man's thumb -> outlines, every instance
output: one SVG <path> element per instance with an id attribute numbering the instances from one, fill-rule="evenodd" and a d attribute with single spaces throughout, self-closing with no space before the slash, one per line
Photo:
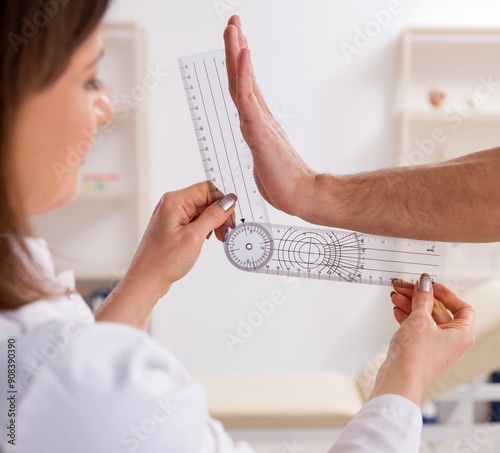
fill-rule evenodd
<path id="1" fill-rule="evenodd" d="M 412 299 L 412 312 L 416 310 L 425 310 L 428 314 L 432 314 L 434 306 L 434 297 L 431 277 L 427 273 L 423 273 L 420 278 L 416 283 L 415 288 Z"/>

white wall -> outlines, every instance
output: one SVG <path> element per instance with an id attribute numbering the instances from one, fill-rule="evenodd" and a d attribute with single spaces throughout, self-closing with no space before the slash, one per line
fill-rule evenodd
<path id="1" fill-rule="evenodd" d="M 390 24 L 349 64 L 340 49 L 341 42 L 352 44 L 356 27 L 364 28 L 372 18 L 371 12 L 387 8 L 388 0 L 310 0 L 219 0 L 166 1 L 162 0 L 116 0 L 108 20 L 136 21 L 147 30 L 149 41 L 149 65 L 169 71 L 169 78 L 150 95 L 151 184 L 153 205 L 163 192 L 186 186 L 204 178 L 176 61 L 176 57 L 221 48 L 224 23 L 216 11 L 216 5 L 229 9 L 224 19 L 232 12 L 242 16 L 252 51 L 258 79 L 272 109 L 294 115 L 286 125 L 286 130 L 302 156 L 313 168 L 338 173 L 358 172 L 393 165 L 396 161 L 396 74 L 398 39 L 402 29 L 410 24 L 442 26 L 500 26 L 500 3 L 496 0 L 425 0 L 401 1 L 402 12 L 393 16 Z M 375 288 L 359 285 L 296 280 L 285 282 L 280 278 L 245 274 L 232 268 L 226 260 L 221 245 L 211 238 L 194 270 L 160 302 L 154 317 L 153 332 L 157 339 L 173 352 L 194 372 L 292 372 L 333 370 L 354 374 L 390 337 L 396 327 L 389 298 L 390 288 Z M 230 354 L 223 341 L 223 332 L 235 333 L 238 316 L 246 317 L 254 308 L 252 301 L 267 299 L 274 290 L 281 290 L 287 299 L 252 336 Z M 298 220 L 272 213 L 271 221 L 298 224 Z"/>

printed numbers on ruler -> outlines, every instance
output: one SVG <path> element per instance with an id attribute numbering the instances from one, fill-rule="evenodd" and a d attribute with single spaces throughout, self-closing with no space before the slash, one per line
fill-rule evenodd
<path id="1" fill-rule="evenodd" d="M 246 271 L 276 275 L 291 276 L 330 281 L 363 283 L 373 285 L 391 285 L 391 278 L 402 278 L 413 282 L 424 272 L 428 272 L 435 279 L 442 278 L 443 255 L 434 242 L 389 238 L 344 230 L 307 228 L 272 224 L 242 223 L 230 232 L 225 244 L 227 258 L 238 268 Z"/>

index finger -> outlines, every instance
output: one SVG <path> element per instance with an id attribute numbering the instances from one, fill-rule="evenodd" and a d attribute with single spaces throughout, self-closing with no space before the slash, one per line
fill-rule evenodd
<path id="1" fill-rule="evenodd" d="M 468 321 L 473 322 L 475 315 L 474 308 L 469 304 L 461 299 L 447 287 L 439 283 L 434 283 L 434 293 L 436 297 L 453 315 L 455 319 L 460 319 Z"/>
<path id="2" fill-rule="evenodd" d="M 228 82 L 230 94 L 234 103 L 236 100 L 236 85 L 237 63 L 240 49 L 238 33 L 238 29 L 234 25 L 229 23 L 224 32 L 225 51 L 226 59 L 226 66 L 228 78 Z"/>
<path id="3" fill-rule="evenodd" d="M 233 14 L 228 21 L 227 27 L 224 32 L 224 36 L 226 56 L 226 67 L 228 75 L 228 82 L 230 94 L 234 102 L 236 101 L 236 94 L 237 90 L 236 85 L 236 80 L 238 61 L 238 56 L 241 49 L 248 47 L 248 44 L 242 28 L 239 16 Z"/>
<path id="4" fill-rule="evenodd" d="M 241 19 L 236 14 L 228 20 L 228 26 L 224 35 L 225 39 L 227 38 L 229 42 L 226 43 L 226 60 L 228 57 L 228 49 L 231 61 L 230 65 L 226 62 L 228 73 L 235 75 L 237 74 L 237 68 L 238 54 L 235 59 L 234 51 L 237 49 L 239 53 L 243 49 L 248 49 L 248 42 L 245 34 L 242 28 Z M 267 114 L 272 115 L 271 111 L 267 105 L 257 82 L 255 78 L 255 74 L 251 60 L 249 62 L 252 81 L 252 90 L 260 106 Z M 234 80 L 229 80 L 230 91 L 234 101 L 236 99 L 237 87 L 237 80 L 235 77 Z M 234 31 L 231 27 L 235 27 L 237 36 L 234 36 Z M 233 95 L 231 90 L 234 90 L 234 97 Z"/>
<path id="5" fill-rule="evenodd" d="M 189 208 L 186 204 L 186 213 L 192 215 L 196 215 L 203 211 L 205 207 L 210 205 L 224 197 L 224 194 L 210 181 L 204 181 L 192 185 L 182 190 L 185 194 L 188 201 L 189 199 Z"/>

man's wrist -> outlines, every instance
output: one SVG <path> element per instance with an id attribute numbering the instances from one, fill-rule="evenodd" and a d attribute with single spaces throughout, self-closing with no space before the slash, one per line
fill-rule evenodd
<path id="1" fill-rule="evenodd" d="M 339 211 L 337 204 L 338 197 L 337 197 L 340 186 L 339 178 L 327 173 L 312 174 L 309 182 L 306 187 L 306 192 L 302 204 L 302 208 L 299 217 L 309 222 L 322 225 L 335 226 L 339 226 L 339 219 L 337 215 Z"/>

